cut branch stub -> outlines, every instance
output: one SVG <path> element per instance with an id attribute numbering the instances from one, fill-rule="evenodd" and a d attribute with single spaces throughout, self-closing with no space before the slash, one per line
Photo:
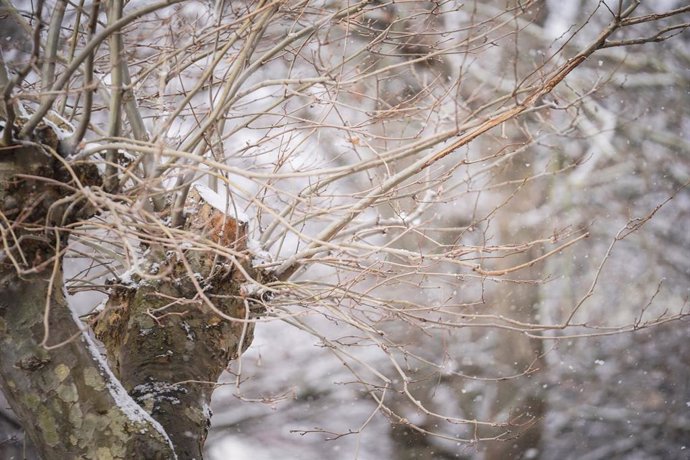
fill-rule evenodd
<path id="1" fill-rule="evenodd" d="M 111 366 L 131 396 L 161 423 L 171 438 L 180 458 L 200 458 L 208 428 L 210 415 L 209 404 L 217 380 L 230 361 L 236 358 L 252 341 L 254 325 L 249 319 L 248 301 L 240 292 L 247 275 L 255 276 L 248 257 L 242 253 L 246 248 L 246 224 L 217 209 L 192 190 L 186 204 L 190 212 L 185 227 L 185 241 L 170 241 L 171 246 L 147 247 L 145 262 L 138 273 L 122 277 L 112 287 L 108 303 L 95 322 L 94 328 L 98 337 L 105 345 Z"/>

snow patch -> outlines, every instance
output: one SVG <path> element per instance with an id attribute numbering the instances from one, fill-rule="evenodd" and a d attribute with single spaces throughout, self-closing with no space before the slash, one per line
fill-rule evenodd
<path id="1" fill-rule="evenodd" d="M 51 111 L 48 116 L 44 117 L 42 121 L 47 125 L 54 131 L 56 135 L 59 140 L 64 140 L 69 138 L 73 135 L 76 130 L 74 126 L 67 120 L 56 112 Z M 54 121 L 48 118 L 53 117 L 58 120 L 61 124 L 69 129 L 69 131 L 64 129 L 60 126 Z"/>
<path id="2" fill-rule="evenodd" d="M 213 414 L 213 412 L 209 405 L 205 402 L 204 401 L 202 409 L 204 416 L 207 419 L 205 420 L 210 420 Z"/>
<path id="3" fill-rule="evenodd" d="M 115 403 L 130 421 L 134 423 L 143 423 L 148 424 L 156 430 L 168 443 L 172 452 L 174 452 L 174 447 L 163 427 L 133 400 L 112 372 L 93 340 L 88 334 L 82 332 L 82 341 L 98 366 L 100 374 L 104 377 L 106 386 L 110 393 Z M 82 324 L 79 318 L 72 310 L 72 315 L 74 320 L 77 325 Z"/>
<path id="4" fill-rule="evenodd" d="M 240 292 L 245 296 L 251 297 L 255 296 L 262 290 L 262 286 L 252 281 L 248 281 L 241 284 L 240 287 Z"/>
<path id="5" fill-rule="evenodd" d="M 269 263 L 273 261 L 273 259 L 271 255 L 268 251 L 264 250 L 261 244 L 258 240 L 252 239 L 251 238 L 247 240 L 247 248 L 252 256 L 252 265 L 256 266 Z"/>
<path id="6" fill-rule="evenodd" d="M 139 274 L 139 270 L 137 265 L 133 265 L 133 266 L 123 273 L 118 275 L 118 279 L 121 284 L 134 288 L 138 288 L 139 284 L 131 276 Z"/>
<path id="7" fill-rule="evenodd" d="M 154 408 L 157 403 L 163 402 L 167 402 L 173 405 L 178 405 L 182 403 L 176 395 L 185 394 L 188 392 L 183 386 L 173 383 L 156 381 L 138 385 L 133 388 L 132 392 L 141 401 L 153 400 Z"/>
<path id="8" fill-rule="evenodd" d="M 225 192 L 219 193 L 215 192 L 205 185 L 198 183 L 192 184 L 204 201 L 214 208 L 233 218 L 239 222 L 244 223 L 249 222 L 249 218 L 242 210 L 238 209 L 232 198 L 228 196 Z"/>

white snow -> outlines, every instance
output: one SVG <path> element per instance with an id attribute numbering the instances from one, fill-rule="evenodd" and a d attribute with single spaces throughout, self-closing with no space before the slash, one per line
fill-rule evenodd
<path id="1" fill-rule="evenodd" d="M 243 295 L 248 296 L 253 296 L 260 292 L 262 287 L 262 286 L 254 282 L 250 281 L 243 283 L 240 287 L 240 291 Z"/>
<path id="2" fill-rule="evenodd" d="M 56 123 L 50 120 L 49 117 L 44 117 L 42 121 L 52 128 L 59 140 L 63 140 L 67 139 L 73 135 L 75 131 L 75 127 L 65 119 L 55 112 L 51 111 L 50 116 L 53 116 L 59 119 L 63 124 L 65 126 L 71 128 L 71 133 L 61 127 Z"/>
<path id="3" fill-rule="evenodd" d="M 132 275 L 138 274 L 140 273 L 139 268 L 137 264 L 131 266 L 128 270 L 117 276 L 121 284 L 133 287 L 133 288 L 137 288 L 139 284 L 132 279 Z"/>
<path id="4" fill-rule="evenodd" d="M 157 381 L 159 382 L 149 382 L 135 386 L 133 390 L 140 400 L 152 400 L 154 404 L 162 401 L 166 401 L 173 405 L 177 405 L 182 404 L 180 400 L 174 396 L 170 396 L 171 393 L 178 393 L 181 391 L 186 392 L 183 387 L 177 384 Z"/>
<path id="5" fill-rule="evenodd" d="M 174 447 L 170 439 L 162 426 L 134 401 L 129 395 L 119 381 L 114 375 L 92 339 L 88 334 L 82 332 L 82 340 L 93 359 L 97 363 L 100 373 L 105 379 L 107 387 L 116 404 L 127 417 L 134 423 L 146 423 L 153 427 L 168 443 L 172 452 L 174 452 Z M 73 312 L 72 313 L 76 325 L 80 325 L 81 321 L 77 315 Z"/>
<path id="6" fill-rule="evenodd" d="M 192 184 L 204 201 L 216 209 L 240 222 L 245 223 L 249 222 L 249 218 L 242 210 L 238 209 L 236 205 L 230 197 L 224 192 L 219 193 L 215 192 L 205 185 L 198 183 Z"/>
<path id="7" fill-rule="evenodd" d="M 203 413 L 207 420 L 210 420 L 213 414 L 213 412 L 209 405 L 208 404 L 204 402 L 202 410 L 203 410 Z"/>
<path id="8" fill-rule="evenodd" d="M 269 263 L 273 261 L 272 255 L 267 251 L 263 249 L 261 243 L 257 240 L 251 238 L 247 240 L 247 248 L 253 257 L 252 258 L 252 262 L 253 266 L 256 266 Z"/>

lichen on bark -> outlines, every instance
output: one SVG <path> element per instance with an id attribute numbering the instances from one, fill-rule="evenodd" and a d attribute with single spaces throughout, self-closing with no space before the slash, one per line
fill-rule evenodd
<path id="1" fill-rule="evenodd" d="M 130 407 L 124 407 L 126 392 L 117 393 L 118 385 L 83 335 L 82 326 L 69 309 L 64 291 L 62 271 L 62 248 L 66 247 L 69 224 L 86 219 L 93 211 L 85 202 L 76 204 L 64 199 L 80 187 L 98 178 L 95 168 L 88 165 L 75 165 L 67 171 L 57 151 L 57 143 L 45 145 L 33 141 L 5 147 L 0 154 L 0 200 L 2 243 L 0 260 L 0 386 L 13 410 L 22 421 L 25 429 L 41 457 L 46 459 L 99 458 L 99 453 L 107 449 L 115 459 L 136 458 L 175 458 L 172 446 L 158 424 L 129 399 Z"/>
<path id="2" fill-rule="evenodd" d="M 184 458 L 200 458 L 210 422 L 208 408 L 215 385 L 224 369 L 251 343 L 254 327 L 254 315 L 250 310 L 255 301 L 244 294 L 242 284 L 261 275 L 252 268 L 246 249 L 246 224 L 238 221 L 211 206 L 192 190 L 187 205 L 190 213 L 180 234 L 186 235 L 185 240 L 157 244 L 145 243 L 140 267 L 113 281 L 108 302 L 94 322 L 94 331 L 105 346 L 111 367 L 132 397 L 159 421 L 171 438 L 178 454 Z M 163 234 L 150 240 L 164 241 L 167 237 Z"/>

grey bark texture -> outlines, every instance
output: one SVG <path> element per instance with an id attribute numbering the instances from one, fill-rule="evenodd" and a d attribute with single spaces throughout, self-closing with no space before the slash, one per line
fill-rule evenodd
<path id="1" fill-rule="evenodd" d="M 51 129 L 44 126 L 33 141 L 5 147 L 0 157 L 0 203 L 3 246 L 0 256 L 0 387 L 42 459 L 96 458 L 201 459 L 211 414 L 209 407 L 212 392 L 223 369 L 252 342 L 254 324 L 248 309 L 257 302 L 244 293 L 242 285 L 247 276 L 256 276 L 246 255 L 246 227 L 203 201 L 196 192 L 191 194 L 188 205 L 195 208 L 184 229 L 202 242 L 202 248 L 172 251 L 164 244 L 143 243 L 149 277 L 113 283 L 108 304 L 92 321 L 96 334 L 105 344 L 110 365 L 108 369 L 84 331 L 86 326 L 68 308 L 62 273 L 62 257 L 69 241 L 69 225 L 77 225 L 97 212 L 86 200 L 78 201 L 76 192 L 82 186 L 99 186 L 101 179 L 96 169 L 88 164 L 66 167 L 58 151 L 59 143 Z M 205 250 L 203 244 L 217 245 L 227 250 L 227 257 Z"/>
<path id="2" fill-rule="evenodd" d="M 66 246 L 67 234 L 61 230 L 65 225 L 91 211 L 85 206 L 69 206 L 69 200 L 64 200 L 77 180 L 88 180 L 96 172 L 88 167 L 83 169 L 81 178 L 71 176 L 64 170 L 55 150 L 58 143 L 49 129 L 38 134 L 46 139 L 46 145 L 32 144 L 5 146 L 0 157 L 0 201 L 2 216 L 3 251 L 0 255 L 0 387 L 43 459 L 90 458 L 173 458 L 172 446 L 153 420 L 127 398 L 119 383 L 109 374 L 83 334 L 82 326 L 69 309 L 65 298 L 61 267 L 62 249 Z"/>

